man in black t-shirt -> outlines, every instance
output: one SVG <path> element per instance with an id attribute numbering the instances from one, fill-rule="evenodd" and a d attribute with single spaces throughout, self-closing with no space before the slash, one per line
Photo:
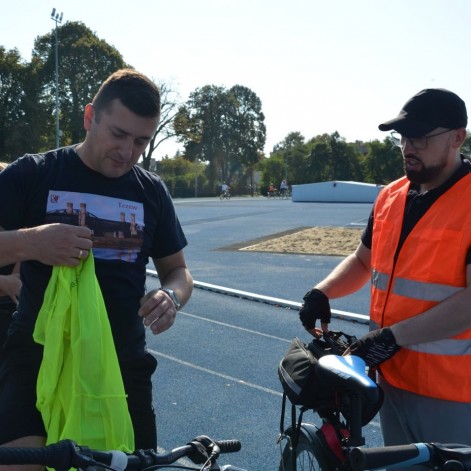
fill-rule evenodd
<path id="1" fill-rule="evenodd" d="M 43 228 L 46 232 L 69 227 L 82 230 L 73 237 L 84 239 L 69 251 L 67 265 L 79 263 L 93 250 L 96 274 L 106 306 L 133 423 L 136 448 L 157 448 L 157 435 L 152 400 L 151 376 L 156 366 L 156 359 L 145 349 L 145 328 L 156 335 L 172 327 L 178 309 L 186 303 L 191 294 L 193 284 L 182 250 L 187 244 L 167 189 L 159 177 L 135 165 L 153 136 L 160 118 L 160 92 L 153 82 L 136 71 L 126 69 L 114 73 L 104 82 L 91 104 L 86 105 L 84 114 L 85 140 L 79 144 L 35 155 L 25 155 L 0 174 L 0 197 L 9 210 L 0 213 L 0 227 L 13 234 L 21 228 Z M 0 444 L 34 446 L 44 444 L 46 433 L 40 415 L 36 408 L 36 380 L 43 349 L 31 339 L 35 323 L 52 270 L 50 257 L 36 261 L 26 260 L 21 263 L 22 288 L 17 313 L 11 326 L 0 364 L 0 423 L 9 425 L 0 427 Z M 145 293 L 146 267 L 150 257 L 153 261 L 161 283 L 161 288 Z M 61 244 L 61 260 L 65 259 L 65 244 Z"/>

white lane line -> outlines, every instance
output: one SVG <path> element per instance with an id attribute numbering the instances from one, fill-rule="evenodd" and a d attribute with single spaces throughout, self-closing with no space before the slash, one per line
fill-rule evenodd
<path id="1" fill-rule="evenodd" d="M 203 367 L 184 361 L 172 356 L 150 349 L 147 350 L 157 357 L 162 357 L 188 367 L 219 377 L 226 380 L 231 381 L 240 385 L 255 389 L 274 395 L 282 397 L 282 393 L 278 391 L 273 390 L 269 388 L 263 387 L 253 383 L 247 382 L 241 379 L 226 375 L 210 369 Z"/>
<path id="2" fill-rule="evenodd" d="M 184 361 L 172 356 L 150 349 L 148 349 L 149 352 L 158 357 L 162 357 L 180 364 L 221 378 L 238 384 L 244 386 L 264 392 L 275 396 L 282 397 L 283 394 L 281 392 L 273 390 L 269 388 L 263 387 L 253 383 L 247 382 L 243 380 L 227 375 L 220 373 L 210 369 L 206 368 Z M 380 427 L 378 420 L 374 420 L 367 425 L 376 428 Z"/>
<path id="3" fill-rule="evenodd" d="M 196 318 L 196 319 L 212 323 L 237 330 L 268 338 L 282 341 L 287 343 L 291 343 L 291 339 L 287 339 L 278 337 L 273 335 L 266 334 L 261 332 L 245 328 L 222 322 L 187 313 L 180 311 L 177 315 L 184 315 L 184 316 Z"/>

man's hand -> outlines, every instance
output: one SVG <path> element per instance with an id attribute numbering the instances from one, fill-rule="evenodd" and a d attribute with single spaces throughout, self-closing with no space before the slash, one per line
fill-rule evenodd
<path id="1" fill-rule="evenodd" d="M 315 329 L 316 320 L 320 318 L 321 324 L 321 332 L 328 332 L 328 323 L 330 323 L 331 317 L 331 310 L 329 300 L 327 296 L 323 292 L 318 289 L 312 289 L 303 297 L 304 303 L 300 311 L 299 315 L 301 322 L 306 330 L 316 337 L 320 334 L 319 329 Z"/>
<path id="2" fill-rule="evenodd" d="M 143 323 L 145 327 L 149 327 L 153 334 L 158 334 L 170 328 L 175 322 L 177 312 L 174 304 L 171 298 L 164 291 L 155 289 L 149 292 L 140 300 L 141 306 L 138 313 L 143 319 Z"/>
<path id="3" fill-rule="evenodd" d="M 9 296 L 15 304 L 18 302 L 18 298 L 22 285 L 19 273 L 15 273 L 8 275 L 0 275 L 0 296 Z"/>
<path id="4" fill-rule="evenodd" d="M 345 353 L 345 355 L 352 354 L 361 357 L 365 362 L 368 367 L 373 368 L 385 361 L 389 359 L 402 348 L 397 343 L 391 329 L 388 327 L 372 331 L 367 334 L 360 339 L 353 343 Z"/>
<path id="5" fill-rule="evenodd" d="M 92 235 L 92 231 L 87 227 L 55 223 L 57 224 L 49 224 L 27 229 L 23 229 L 19 231 L 23 239 L 22 243 L 23 253 L 21 260 L 37 260 L 47 265 L 58 265 L 75 266 L 88 256 L 93 244 L 91 239 Z"/>

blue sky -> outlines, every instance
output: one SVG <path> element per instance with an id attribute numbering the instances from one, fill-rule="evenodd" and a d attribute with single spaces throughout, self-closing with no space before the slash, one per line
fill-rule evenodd
<path id="1" fill-rule="evenodd" d="M 17 47 L 24 58 L 29 60 L 35 37 L 48 33 L 55 27 L 50 15 L 53 7 L 64 14 L 63 21 L 82 21 L 101 38 L 116 47 L 128 63 L 154 79 L 172 82 L 184 101 L 195 88 L 210 84 L 228 87 L 237 84 L 249 87 L 260 97 L 266 118 L 267 134 L 267 153 L 290 132 L 299 131 L 308 139 L 319 134 L 337 131 L 349 141 L 382 139 L 386 136 L 377 129 L 379 123 L 395 116 L 406 100 L 423 88 L 444 87 L 458 93 L 471 108 L 471 0 L 465 0 L 284 0 L 136 0 L 132 2 L 121 0 L 20 0 L 4 6 L 0 15 L 0 44 L 9 49 Z M 157 156 L 175 151 L 179 145 L 170 144 L 157 151 Z"/>

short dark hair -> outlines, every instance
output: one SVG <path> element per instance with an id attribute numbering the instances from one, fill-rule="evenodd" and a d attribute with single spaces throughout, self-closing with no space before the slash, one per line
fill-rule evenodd
<path id="1" fill-rule="evenodd" d="M 108 77 L 103 83 L 99 89 L 92 102 L 96 115 L 95 119 L 99 120 L 101 112 L 109 109 L 113 100 L 118 99 L 127 108 L 134 113 L 140 116 L 149 118 L 160 117 L 161 105 L 160 91 L 156 84 L 150 80 L 147 76 L 132 69 L 120 69 Z"/>

